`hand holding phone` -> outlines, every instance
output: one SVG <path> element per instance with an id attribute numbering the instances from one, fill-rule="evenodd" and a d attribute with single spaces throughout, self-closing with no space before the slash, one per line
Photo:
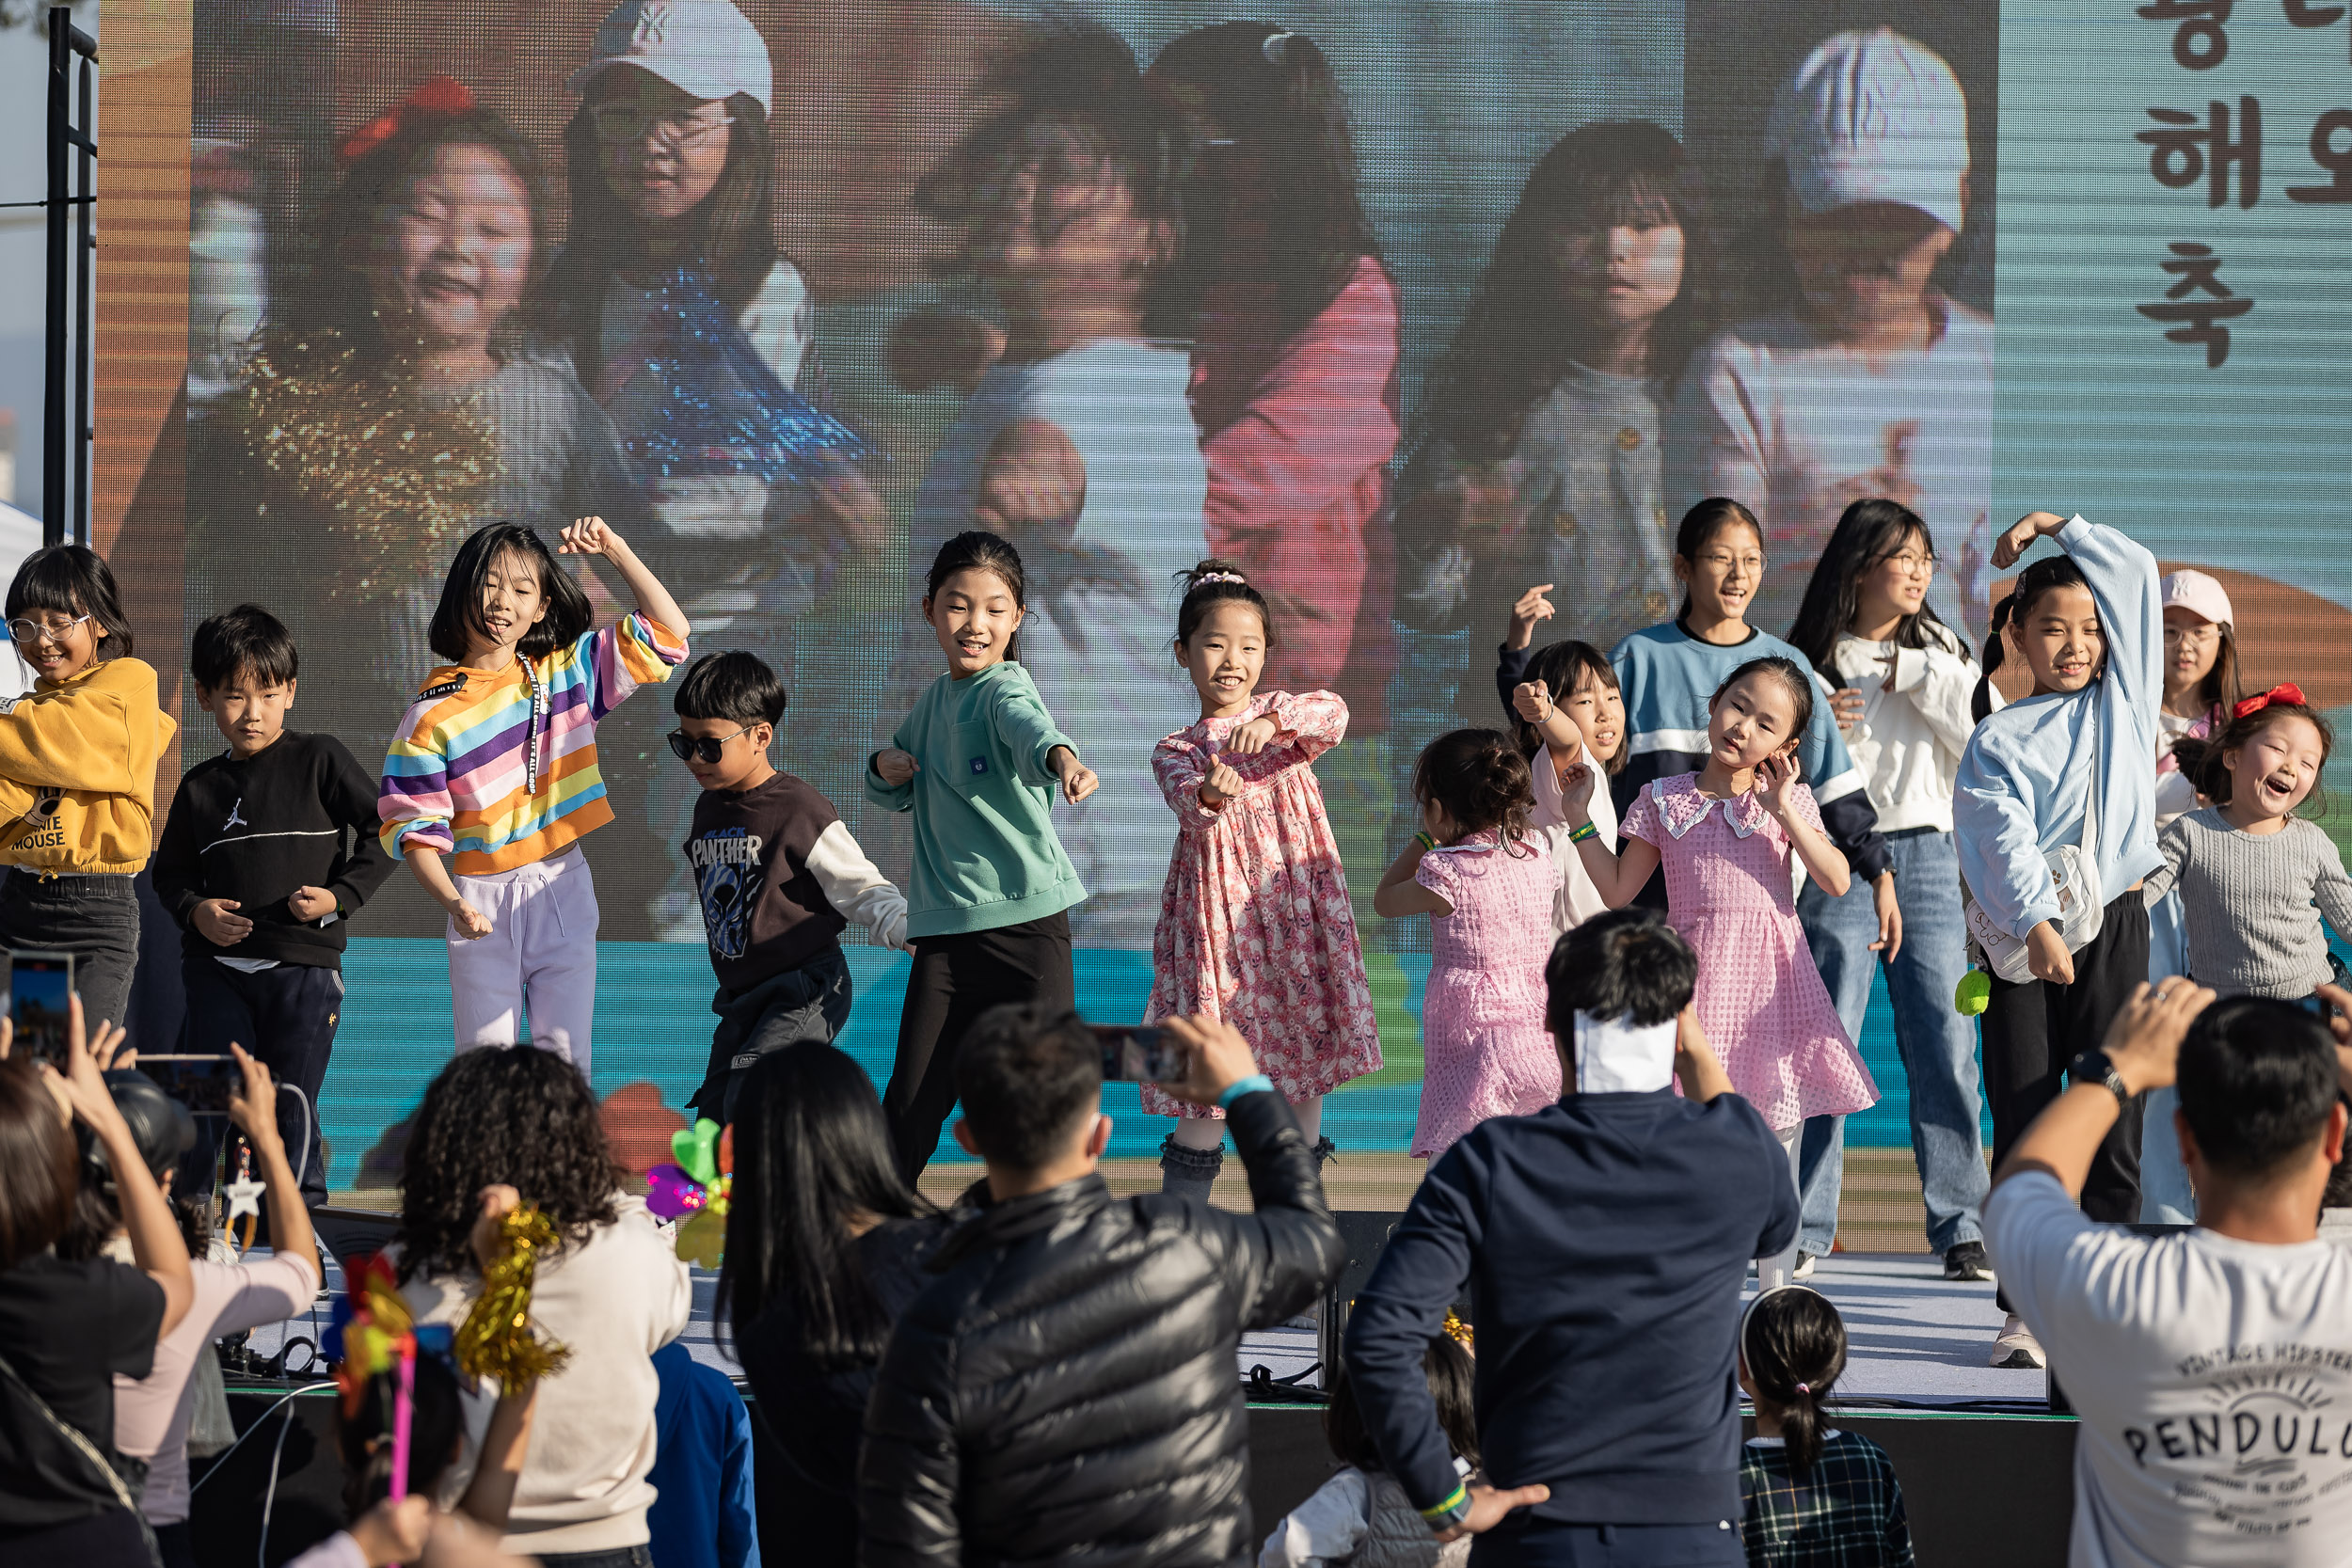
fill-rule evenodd
<path id="1" fill-rule="evenodd" d="M 1101 1051 L 1102 1075 L 1105 1082 L 1168 1083 L 1182 1076 L 1185 1066 L 1183 1049 L 1160 1028 L 1147 1025 L 1090 1025 Z"/>
<path id="2" fill-rule="evenodd" d="M 13 1024 L 13 1049 L 63 1068 L 67 1060 L 71 999 L 73 992 L 73 954 L 12 950 L 8 954 L 8 1013 Z"/>

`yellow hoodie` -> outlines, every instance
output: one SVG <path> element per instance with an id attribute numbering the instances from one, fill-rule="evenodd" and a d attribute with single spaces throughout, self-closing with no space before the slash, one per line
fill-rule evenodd
<path id="1" fill-rule="evenodd" d="M 176 721 L 159 710 L 157 673 L 141 659 L 126 657 L 95 662 L 61 683 L 40 679 L 30 694 L 0 704 L 0 864 L 56 874 L 135 874 L 145 866 L 151 853 L 155 779 L 159 753 L 177 733 Z"/>

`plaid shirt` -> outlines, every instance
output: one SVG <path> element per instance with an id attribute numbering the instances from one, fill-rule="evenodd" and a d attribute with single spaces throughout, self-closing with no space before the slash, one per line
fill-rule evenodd
<path id="1" fill-rule="evenodd" d="M 1913 1568 L 1914 1556 L 1902 1496 L 1891 1461 L 1872 1440 L 1856 1433 L 1833 1432 L 1814 1466 L 1804 1477 L 1792 1477 L 1785 1447 L 1743 1445 L 1740 1469 L 1744 1509 L 1742 1530 L 1749 1568 Z"/>

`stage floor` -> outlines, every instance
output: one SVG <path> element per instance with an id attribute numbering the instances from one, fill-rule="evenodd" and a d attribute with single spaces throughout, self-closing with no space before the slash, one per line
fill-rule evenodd
<path id="1" fill-rule="evenodd" d="M 1936 1259 L 1927 1255 L 1863 1255 L 1841 1253 L 1821 1260 L 1810 1283 L 1836 1303 L 1849 1326 L 1850 1360 L 1836 1397 L 1860 1408 L 2031 1412 L 2046 1409 L 2046 1379 L 2042 1371 L 1996 1370 L 1988 1365 L 1993 1338 L 2002 1323 L 1991 1282 L 1956 1284 L 1943 1280 Z M 1309 1389 L 1321 1386 L 1312 1322 L 1305 1319 L 1243 1338 L 1236 1371 L 1247 1379 L 1261 1366 L 1271 1380 Z M 694 1307 L 685 1339 L 695 1357 L 736 1376 L 740 1370 L 714 1334 L 712 1312 L 716 1273 L 699 1270 L 694 1273 Z M 315 1338 L 328 1318 L 324 1301 L 315 1311 L 282 1324 L 255 1331 L 250 1348 L 271 1357 L 292 1338 Z M 342 1291 L 341 1271 L 329 1266 L 328 1291 Z M 300 1346 L 291 1355 L 294 1375 L 305 1375 Z"/>

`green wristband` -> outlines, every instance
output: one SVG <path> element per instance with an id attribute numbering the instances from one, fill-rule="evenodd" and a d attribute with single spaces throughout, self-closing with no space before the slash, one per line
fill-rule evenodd
<path id="1" fill-rule="evenodd" d="M 1588 820 L 1585 824 L 1571 830 L 1568 838 L 1571 844 L 1580 843 L 1598 837 L 1598 831 L 1596 824 Z"/>
<path id="2" fill-rule="evenodd" d="M 1432 833 L 1422 830 L 1414 835 L 1414 841 L 1422 847 L 1425 852 L 1438 847 L 1438 842 Z"/>

